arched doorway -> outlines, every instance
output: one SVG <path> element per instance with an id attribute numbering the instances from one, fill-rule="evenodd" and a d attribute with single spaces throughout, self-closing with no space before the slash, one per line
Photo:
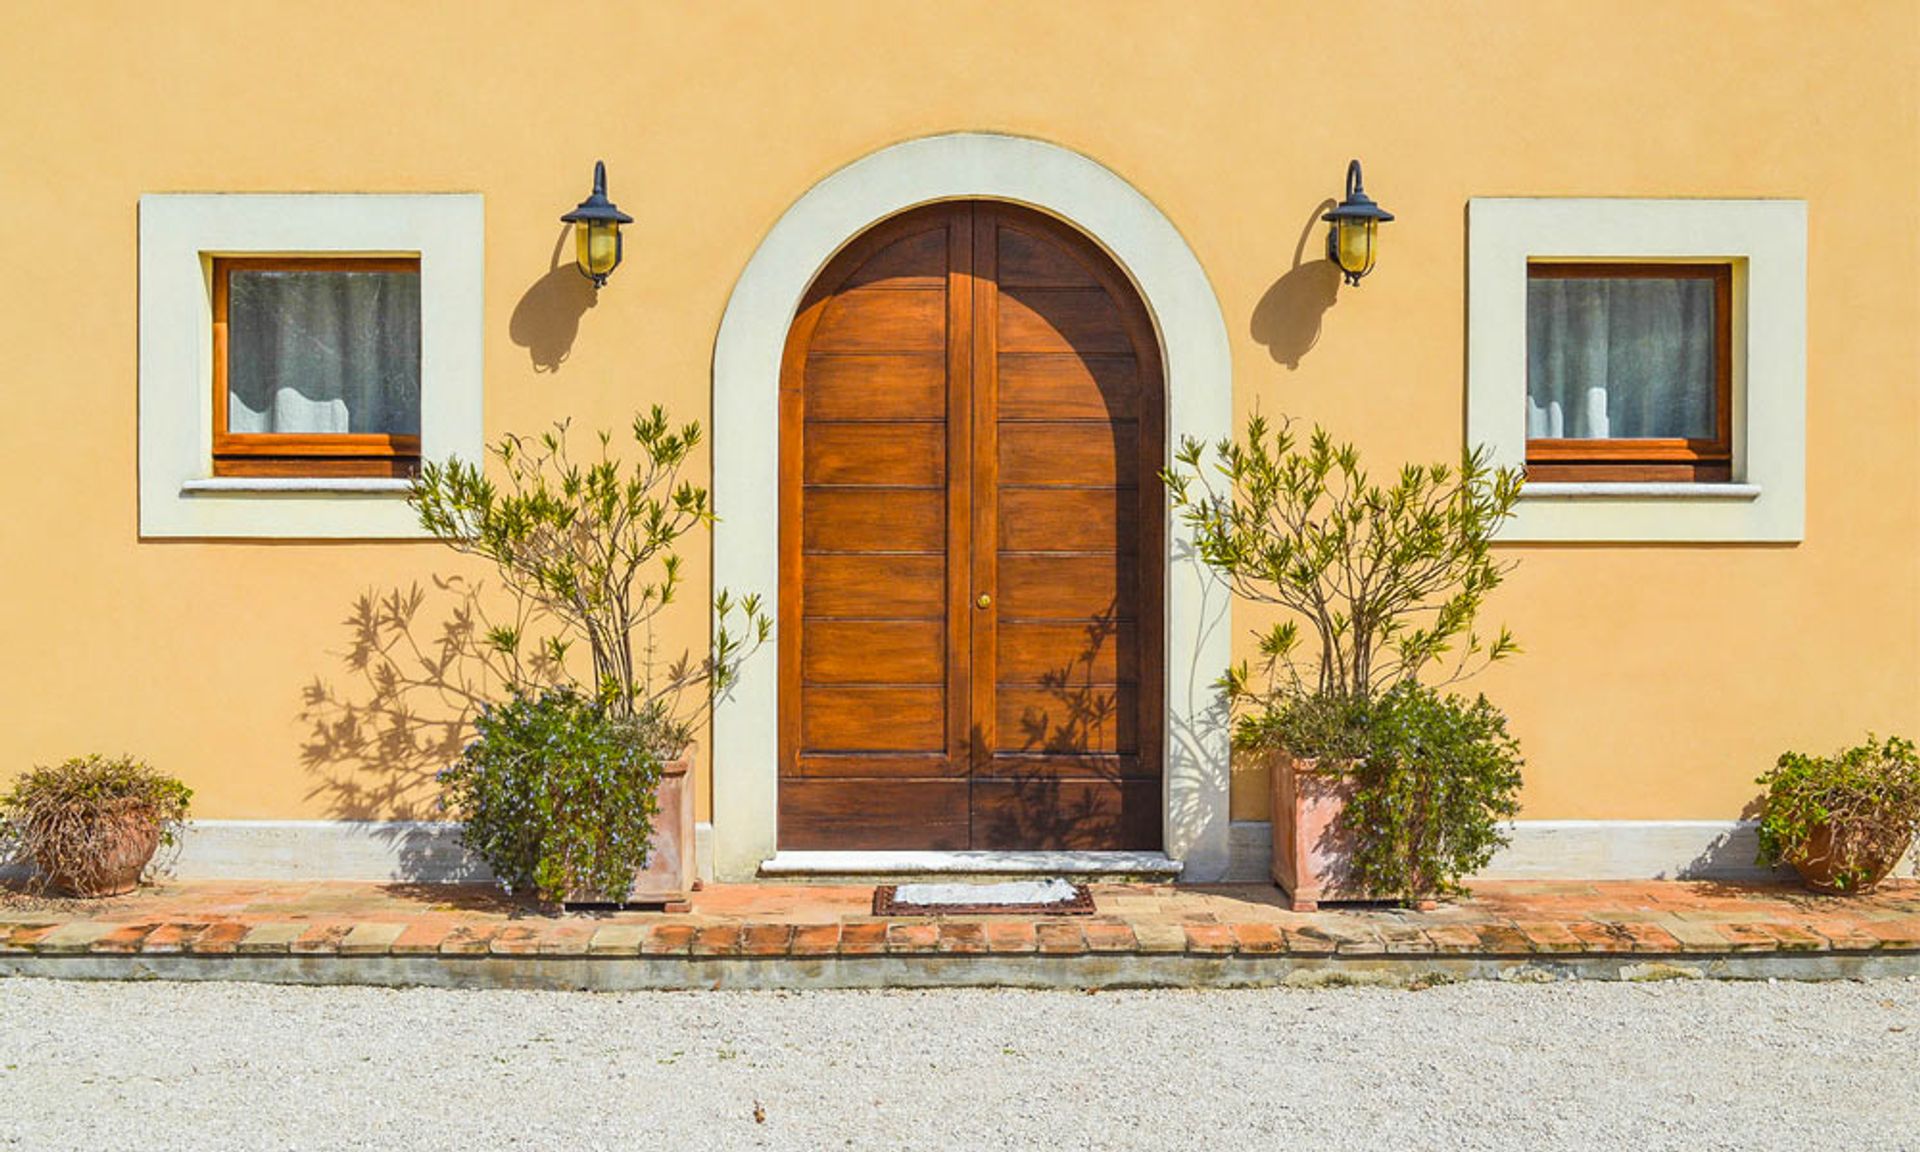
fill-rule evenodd
<path id="1" fill-rule="evenodd" d="M 918 208 L 878 224 L 849 244 L 814 281 L 787 336 L 780 386 L 779 848 L 792 849 L 1159 849 L 1163 840 L 1165 509 L 1157 473 L 1165 456 L 1162 356 L 1146 309 L 1126 277 L 1096 245 L 1067 225 L 1027 208 L 991 201 L 955 201 Z"/>

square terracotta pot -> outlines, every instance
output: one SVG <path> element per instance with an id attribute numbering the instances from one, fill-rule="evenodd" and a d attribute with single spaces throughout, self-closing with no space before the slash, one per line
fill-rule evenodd
<path id="1" fill-rule="evenodd" d="M 694 855 L 694 829 L 693 754 L 690 749 L 677 758 L 663 765 L 656 795 L 657 808 L 647 866 L 636 873 L 634 885 L 625 904 L 663 904 L 668 911 L 687 911 L 690 894 L 699 888 Z M 565 904 L 608 904 L 606 896 L 589 892 L 571 893 Z"/>
<path id="2" fill-rule="evenodd" d="M 1377 898 L 1361 888 L 1352 876 L 1352 839 L 1340 828 L 1340 818 L 1355 786 L 1342 765 L 1322 766 L 1318 760 L 1296 758 L 1283 753 L 1274 756 L 1271 768 L 1272 879 L 1289 895 L 1293 911 L 1314 911 L 1322 902 L 1363 901 Z"/>

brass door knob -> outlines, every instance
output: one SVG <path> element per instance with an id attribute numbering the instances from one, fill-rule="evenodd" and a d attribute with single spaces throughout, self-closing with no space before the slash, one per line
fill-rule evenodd
<path id="1" fill-rule="evenodd" d="M 992 600 L 990 594 L 983 593 L 978 596 L 976 603 L 979 608 L 985 609 L 991 606 Z"/>

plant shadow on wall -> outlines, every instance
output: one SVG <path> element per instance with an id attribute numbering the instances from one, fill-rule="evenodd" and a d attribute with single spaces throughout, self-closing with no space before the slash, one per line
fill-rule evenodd
<path id="1" fill-rule="evenodd" d="M 1138 642 L 1131 620 L 1122 620 L 1117 599 L 1083 626 L 1079 649 L 1061 665 L 1040 670 L 1013 731 L 999 733 L 998 745 L 986 755 L 989 774 L 1003 798 L 985 817 L 982 831 L 989 843 L 1067 849 L 1157 838 L 1161 816 L 1159 789 L 1126 788 L 1125 759 L 1140 760 L 1137 738 L 1138 683 L 1118 680 L 1118 669 L 1135 667 L 1134 652 Z M 974 733 L 975 746 L 985 739 L 984 733 Z"/>
<path id="2" fill-rule="evenodd" d="M 1704 881 L 1750 873 L 1759 879 L 1776 878 L 1782 874 L 1779 869 L 1769 869 L 1755 861 L 1758 848 L 1756 834 L 1746 824 L 1757 821 L 1763 812 L 1764 792 L 1749 799 L 1738 814 L 1738 819 L 1744 823 L 1731 830 L 1716 834 L 1688 863 L 1682 866 L 1672 875 L 1658 874 L 1656 878 Z"/>
<path id="3" fill-rule="evenodd" d="M 516 305 L 509 321 L 509 339 L 527 350 L 535 372 L 555 373 L 570 355 L 585 312 L 596 305 L 598 292 L 592 281 L 582 275 L 574 261 L 560 261 L 571 226 L 563 227 L 550 260 L 550 269 L 529 287 Z"/>
<path id="4" fill-rule="evenodd" d="M 1296 371 L 1302 359 L 1317 343 L 1321 334 L 1324 315 L 1336 301 L 1341 277 L 1338 266 L 1323 257 L 1305 261 L 1308 245 L 1321 229 L 1320 215 L 1336 205 L 1329 198 L 1314 208 L 1295 248 L 1291 269 L 1268 289 L 1253 310 L 1249 327 L 1251 336 L 1268 350 L 1274 361 Z"/>
<path id="5" fill-rule="evenodd" d="M 334 820 L 383 822 L 375 834 L 393 846 L 403 878 L 479 879 L 478 873 L 460 868 L 465 860 L 449 860 L 445 842 L 431 830 L 407 825 L 412 822 L 440 820 L 438 772 L 458 759 L 472 733 L 472 721 L 481 708 L 517 683 L 550 682 L 560 674 L 538 653 L 519 667 L 487 639 L 502 627 L 487 617 L 485 589 L 460 577 L 433 578 L 431 593 L 420 585 L 362 592 L 342 623 L 348 642 L 339 654 L 343 675 L 337 682 L 317 676 L 304 688 L 300 721 L 308 732 L 301 750 L 302 763 L 314 781 L 307 796 L 324 799 L 327 815 Z"/>
<path id="6" fill-rule="evenodd" d="M 565 421 L 539 436 L 507 436 L 492 449 L 493 471 L 459 460 L 428 462 L 409 496 L 425 528 L 457 552 L 491 562 L 501 583 L 491 596 L 460 580 L 435 581 L 451 605 L 437 627 L 421 614 L 428 597 L 418 588 L 362 597 L 347 621 L 353 641 L 344 657 L 354 685 L 345 690 L 317 681 L 306 692 L 307 762 L 336 816 L 362 820 L 451 816 L 461 819 L 460 841 L 509 892 L 532 892 L 545 899 L 620 903 L 650 868 L 660 787 L 674 787 L 667 811 L 691 810 L 685 753 L 714 699 L 729 689 L 742 662 L 768 639 L 772 627 L 757 598 L 715 593 L 711 645 L 704 653 L 663 654 L 656 634 L 685 579 L 676 543 L 713 522 L 707 492 L 680 476 L 701 435 L 698 424 L 672 425 L 658 406 L 633 421 L 630 445 L 599 432 L 598 451 L 576 458 Z M 446 874 L 429 834 L 396 830 L 403 873 L 414 880 Z M 682 865 L 675 878 L 693 882 Z"/>

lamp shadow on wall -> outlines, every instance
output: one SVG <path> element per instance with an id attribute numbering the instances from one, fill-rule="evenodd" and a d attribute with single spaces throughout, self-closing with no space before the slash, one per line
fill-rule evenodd
<path id="1" fill-rule="evenodd" d="M 565 225 L 557 239 L 547 272 L 530 286 L 516 305 L 509 321 L 509 339 L 527 350 L 536 373 L 556 373 L 571 353 L 584 313 L 596 305 L 598 288 L 578 270 L 573 261 L 560 262 L 573 226 Z"/>
<path id="2" fill-rule="evenodd" d="M 434 577 L 432 594 L 419 585 L 360 594 L 343 623 L 348 643 L 338 654 L 343 675 L 335 681 L 316 675 L 303 690 L 299 721 L 305 730 L 299 755 L 312 781 L 307 797 L 321 800 L 331 820 L 376 822 L 374 836 L 391 842 L 403 881 L 476 882 L 488 878 L 451 848 L 444 829 L 422 826 L 449 819 L 440 809 L 438 771 L 456 761 L 472 735 L 471 721 L 486 701 L 499 698 L 510 676 L 486 638 L 494 625 L 483 609 L 479 587 L 459 578 Z"/>
<path id="3" fill-rule="evenodd" d="M 1304 259 L 1310 241 L 1323 227 L 1319 216 L 1336 205 L 1330 197 L 1314 207 L 1296 245 L 1291 268 L 1266 291 L 1252 312 L 1249 328 L 1251 336 L 1266 348 L 1274 361 L 1294 371 L 1320 339 L 1324 314 L 1336 302 L 1341 276 L 1336 265 L 1324 258 L 1308 261 Z"/>

